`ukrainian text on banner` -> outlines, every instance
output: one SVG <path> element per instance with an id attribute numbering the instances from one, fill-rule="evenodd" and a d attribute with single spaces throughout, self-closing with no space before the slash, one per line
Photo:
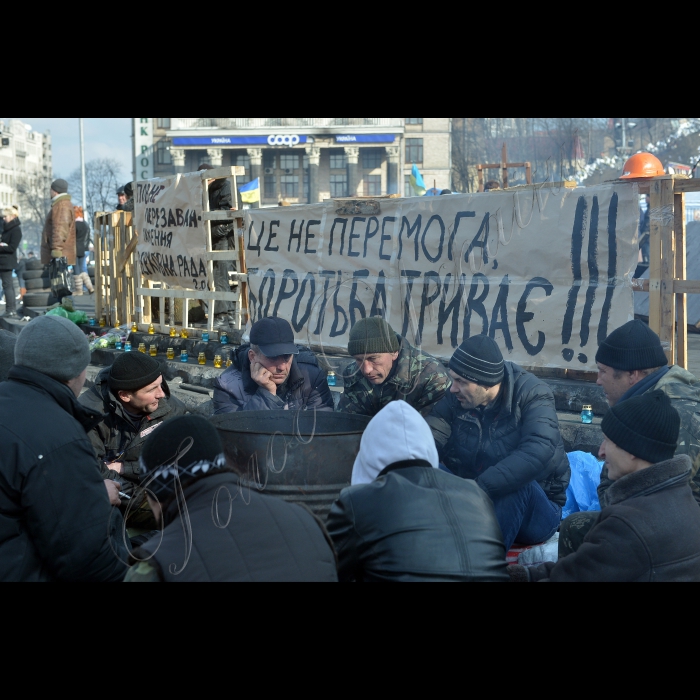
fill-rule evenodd
<path id="1" fill-rule="evenodd" d="M 200 290 L 208 290 L 207 263 L 205 256 L 207 249 L 205 223 L 202 218 L 203 186 L 200 173 L 191 173 L 168 179 L 155 179 L 136 183 L 135 193 L 135 226 L 139 236 L 137 254 L 141 267 L 141 272 L 145 279 L 166 283 L 172 287 Z"/>
<path id="2" fill-rule="evenodd" d="M 268 316 L 281 316 L 292 322 L 298 342 L 326 349 L 346 348 L 349 329 L 363 316 L 384 316 L 401 335 L 437 357 L 447 358 L 467 336 L 485 333 L 496 340 L 507 359 L 526 365 L 595 370 L 594 355 L 601 339 L 633 316 L 631 278 L 638 257 L 637 236 L 639 201 L 637 185 L 631 183 L 572 189 L 548 187 L 470 195 L 377 200 L 381 210 L 373 215 L 342 215 L 337 202 L 298 207 L 246 211 L 245 243 L 249 278 L 249 302 L 252 321 Z"/>

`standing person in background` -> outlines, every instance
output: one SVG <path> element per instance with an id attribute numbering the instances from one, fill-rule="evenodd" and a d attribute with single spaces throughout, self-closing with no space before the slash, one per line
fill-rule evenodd
<path id="1" fill-rule="evenodd" d="M 47 265 L 54 259 L 65 257 L 69 265 L 76 265 L 76 233 L 74 213 L 70 195 L 68 193 L 68 183 L 62 179 L 57 179 L 51 184 L 50 193 L 52 199 L 51 208 L 46 220 L 42 234 L 41 245 L 41 263 Z"/>
<path id="2" fill-rule="evenodd" d="M 83 284 L 87 289 L 90 294 L 94 294 L 94 289 L 87 271 L 87 262 L 86 253 L 89 243 L 90 230 L 89 225 L 85 222 L 82 207 L 78 206 L 74 206 L 76 237 L 76 263 L 73 276 L 74 286 L 74 290 L 73 294 L 78 296 L 83 295 Z"/>
<path id="3" fill-rule="evenodd" d="M 27 260 L 20 248 L 19 248 L 17 252 L 18 261 L 16 269 L 15 269 L 17 276 L 20 288 L 20 297 L 23 297 L 26 292 L 26 287 L 24 275 Z"/>
<path id="4" fill-rule="evenodd" d="M 16 305 L 16 298 L 13 279 L 13 271 L 17 266 L 17 252 L 22 237 L 21 226 L 17 207 L 13 206 L 4 209 L 4 229 L 0 238 L 0 277 L 6 301 L 5 318 L 17 318 Z"/>
<path id="5" fill-rule="evenodd" d="M 134 212 L 134 204 L 132 183 L 127 183 L 123 188 L 126 199 L 122 207 L 122 211 Z"/>
<path id="6" fill-rule="evenodd" d="M 118 200 L 118 204 L 116 208 L 117 211 L 122 211 L 127 200 L 127 197 L 125 192 L 124 187 L 119 187 L 116 192 Z"/>

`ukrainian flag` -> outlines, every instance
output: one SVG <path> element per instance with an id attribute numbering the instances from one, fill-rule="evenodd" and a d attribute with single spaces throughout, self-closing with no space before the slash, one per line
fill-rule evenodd
<path id="1" fill-rule="evenodd" d="M 245 203 L 251 204 L 260 201 L 260 178 L 257 178 L 249 182 L 239 188 L 242 200 Z"/>
<path id="2" fill-rule="evenodd" d="M 426 193 L 426 189 L 424 181 L 422 176 L 416 164 L 413 164 L 412 171 L 410 178 L 410 183 L 413 190 L 414 190 L 415 196 L 424 196 Z"/>

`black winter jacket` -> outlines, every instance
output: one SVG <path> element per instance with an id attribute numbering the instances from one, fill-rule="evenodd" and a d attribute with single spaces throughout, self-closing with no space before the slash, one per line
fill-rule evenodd
<path id="1" fill-rule="evenodd" d="M 524 572 L 529 580 L 629 582 L 646 581 L 700 581 L 700 512 L 690 486 L 691 463 L 687 455 L 677 455 L 671 459 L 625 476 L 614 482 L 607 491 L 608 506 L 602 510 L 596 523 L 587 534 L 578 550 L 555 563 L 547 563 Z"/>
<path id="2" fill-rule="evenodd" d="M 76 233 L 76 257 L 84 257 L 88 248 L 89 244 L 90 229 L 88 224 L 84 221 L 75 221 Z"/>
<path id="3" fill-rule="evenodd" d="M 240 490 L 238 476 L 229 472 L 205 477 L 184 488 L 186 510 L 180 515 L 175 501 L 166 509 L 162 543 L 157 536 L 134 552 L 134 558 L 145 559 L 152 554 L 161 580 L 169 582 L 221 581 L 238 582 L 337 582 L 335 555 L 322 525 L 306 508 L 245 488 Z M 187 518 L 191 528 L 191 542 L 186 541 L 181 517 Z"/>
<path id="4" fill-rule="evenodd" d="M 316 357 L 311 351 L 300 349 L 300 353 L 294 357 L 286 387 L 275 395 L 255 383 L 251 376 L 248 353 L 250 346 L 245 344 L 234 354 L 234 363 L 215 381 L 213 398 L 215 414 L 219 414 L 240 411 L 265 410 L 311 410 L 334 411 L 333 397 L 328 386 L 326 373 L 319 367 Z"/>
<path id="5" fill-rule="evenodd" d="M 34 370 L 15 366 L 10 371 L 9 380 L 0 384 L 0 551 L 0 581 L 118 581 L 123 579 L 129 554 L 122 541 L 123 521 L 117 509 L 111 507 L 97 461 L 85 432 L 100 416 L 79 404 L 68 387 Z"/>
<path id="6" fill-rule="evenodd" d="M 128 417 L 122 404 L 109 388 L 110 368 L 106 368 L 98 374 L 94 386 L 80 397 L 80 403 L 95 412 L 100 414 L 101 420 L 89 430 L 88 435 L 96 455 L 103 465 L 103 477 L 121 480 L 125 479 L 133 483 L 138 483 L 140 479 L 140 469 L 139 460 L 142 448 L 147 436 L 157 428 L 164 420 L 188 414 L 188 410 L 184 404 L 170 394 L 169 388 L 164 378 L 162 385 L 166 398 L 160 400 L 159 407 L 154 413 L 143 417 L 137 428 Z M 122 471 L 121 475 L 109 470 L 104 471 L 104 462 L 118 461 L 122 463 Z"/>
<path id="7" fill-rule="evenodd" d="M 357 485 L 343 490 L 331 510 L 326 524 L 338 556 L 339 581 L 378 582 L 445 581 L 508 581 L 505 562 L 506 554 L 502 536 L 491 501 L 485 493 L 472 482 L 433 468 L 429 463 L 421 459 L 389 465 L 372 484 Z"/>
<path id="8" fill-rule="evenodd" d="M 559 428 L 553 395 L 546 384 L 514 363 L 506 362 L 502 391 L 493 411 L 464 410 L 451 393 L 435 406 L 427 420 L 433 432 L 441 461 L 456 475 L 474 480 L 493 499 L 514 492 L 534 480 L 540 484 L 550 500 L 560 506 L 564 506 L 570 475 L 570 467 Z"/>
<path id="9" fill-rule="evenodd" d="M 22 237 L 20 218 L 16 218 L 5 224 L 4 230 L 0 238 L 0 242 L 7 244 L 0 247 L 0 271 L 10 271 L 16 269 L 18 264 L 17 259 L 17 253 Z"/>

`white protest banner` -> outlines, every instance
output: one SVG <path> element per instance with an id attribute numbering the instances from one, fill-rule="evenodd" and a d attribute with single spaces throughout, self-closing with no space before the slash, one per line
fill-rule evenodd
<path id="1" fill-rule="evenodd" d="M 157 179 L 136 182 L 135 195 L 135 227 L 139 235 L 137 254 L 143 277 L 148 280 L 167 283 L 171 287 L 204 291 L 209 289 L 206 258 L 207 244 L 206 222 L 202 220 L 203 200 L 203 185 L 200 173 L 191 173 L 168 179 Z"/>
<path id="2" fill-rule="evenodd" d="M 249 303 L 252 322 L 269 315 L 288 318 L 299 342 L 332 351 L 346 347 L 349 330 L 360 317 L 382 315 L 398 333 L 436 357 L 447 358 L 466 337 L 484 332 L 497 341 L 506 359 L 528 366 L 568 367 L 579 370 L 595 370 L 595 350 L 608 333 L 633 317 L 631 278 L 637 262 L 638 188 L 633 183 L 571 189 L 547 187 L 469 195 L 376 200 L 380 210 L 371 214 L 345 215 L 338 201 L 309 206 L 246 211 L 245 245 L 249 277 Z"/>

